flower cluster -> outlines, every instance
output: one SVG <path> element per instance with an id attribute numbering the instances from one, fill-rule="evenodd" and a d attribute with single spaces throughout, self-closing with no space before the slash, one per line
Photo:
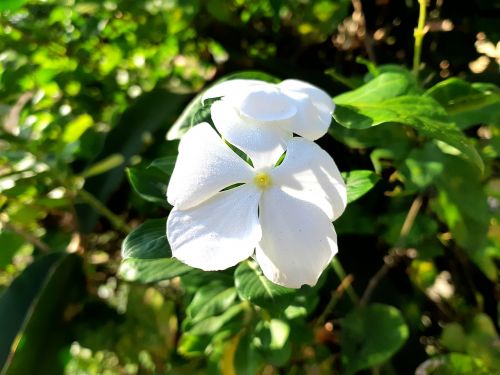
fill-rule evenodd
<path id="1" fill-rule="evenodd" d="M 305 284 L 314 285 L 337 251 L 336 233 L 331 222 L 341 215 L 346 205 L 346 186 L 333 159 L 313 141 L 324 135 L 329 127 L 334 106 L 328 94 L 313 85 L 297 80 L 286 80 L 276 85 L 256 80 L 234 79 L 214 86 L 203 95 L 202 101 L 214 100 L 210 110 L 214 128 L 209 123 L 201 123 L 191 128 L 180 141 L 178 158 L 167 191 L 168 202 L 174 206 L 167 221 L 167 235 L 174 257 L 191 266 L 209 271 L 226 269 L 252 256 L 256 259 L 266 277 L 273 282 L 288 287 L 298 288 Z M 247 155 L 246 160 L 236 153 L 237 148 Z"/>

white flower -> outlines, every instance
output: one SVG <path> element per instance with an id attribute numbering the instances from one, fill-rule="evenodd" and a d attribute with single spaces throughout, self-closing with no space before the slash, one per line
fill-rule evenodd
<path id="1" fill-rule="evenodd" d="M 346 205 L 346 187 L 332 158 L 316 144 L 299 137 L 291 138 L 286 145 L 286 154 L 282 163 L 274 168 L 278 158 L 266 162 L 270 167 L 253 168 L 234 152 L 206 122 L 190 129 L 180 142 L 178 158 L 167 190 L 167 199 L 174 207 L 167 220 L 167 235 L 174 257 L 191 266 L 205 270 L 221 270 L 235 265 L 253 255 L 267 278 L 280 285 L 297 288 L 304 284 L 314 285 L 322 272 L 337 251 L 336 233 L 331 222 L 342 213 Z"/>
<path id="2" fill-rule="evenodd" d="M 286 143 L 295 133 L 309 140 L 316 140 L 326 133 L 331 122 L 334 105 L 330 96 L 322 90 L 306 82 L 291 79 L 285 80 L 278 84 L 272 84 L 257 80 L 235 79 L 220 83 L 207 90 L 201 100 L 223 97 L 211 105 L 211 115 L 215 126 L 221 135 L 231 143 L 249 155 L 256 167 L 270 167 L 272 162 L 283 153 Z"/>

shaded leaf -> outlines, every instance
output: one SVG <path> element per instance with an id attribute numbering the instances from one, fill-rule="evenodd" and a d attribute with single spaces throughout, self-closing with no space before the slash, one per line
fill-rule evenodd
<path id="1" fill-rule="evenodd" d="M 129 168 L 126 170 L 129 181 L 135 192 L 139 194 L 143 199 L 157 204 L 163 207 L 167 207 L 169 206 L 167 202 L 166 195 L 168 183 L 168 176 L 156 168 L 149 168 L 145 169 L 139 168 Z"/>
<path id="2" fill-rule="evenodd" d="M 169 244 L 166 235 L 166 219 L 152 219 L 146 221 L 128 234 L 122 244 L 122 257 L 125 259 L 129 258 L 148 259 L 168 258 L 172 256 Z"/>
<path id="3" fill-rule="evenodd" d="M 400 311 L 394 307 L 380 304 L 373 304 L 368 306 L 356 308 L 345 317 L 342 324 L 342 358 L 346 374 L 353 374 L 360 370 L 364 369 L 384 363 L 400 349 L 408 338 L 409 334 L 409 330 L 401 315 Z"/>
<path id="4" fill-rule="evenodd" d="M 83 295 L 85 280 L 82 269 L 81 258 L 75 254 L 51 253 L 40 258 L 29 266 L 20 276 L 15 279 L 9 287 L 0 297 L 0 330 L 2 334 L 0 338 L 0 367 L 4 366 L 0 374 L 7 375 L 45 373 L 61 373 L 63 363 L 54 360 L 63 346 L 69 343 L 67 324 L 68 317 L 64 316 L 65 308 Z"/>

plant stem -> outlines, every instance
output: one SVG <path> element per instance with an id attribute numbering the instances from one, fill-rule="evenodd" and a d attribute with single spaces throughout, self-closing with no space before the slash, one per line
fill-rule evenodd
<path id="1" fill-rule="evenodd" d="M 406 252 L 401 252 L 404 246 L 407 238 L 414 224 L 416 218 L 421 208 L 423 201 L 423 197 L 419 194 L 413 202 L 410 208 L 400 231 L 399 237 L 394 247 L 389 250 L 389 255 L 384 258 L 384 264 L 369 281 L 367 286 L 361 298 L 360 303 L 362 305 L 366 305 L 370 299 L 374 291 L 379 283 L 392 267 L 399 263 L 400 260 L 406 257 Z"/>
<path id="2" fill-rule="evenodd" d="M 342 283 L 344 283 L 344 280 L 350 276 L 346 275 L 345 271 L 340 263 L 337 258 L 334 258 L 331 263 L 332 267 Z M 359 298 L 353 287 L 352 286 L 350 281 L 345 288 L 347 294 L 353 303 L 357 305 L 359 302 Z"/>
<path id="3" fill-rule="evenodd" d="M 426 32 L 425 26 L 426 18 L 426 0 L 418 0 L 419 4 L 419 15 L 417 28 L 414 31 L 415 44 L 414 47 L 413 70 L 413 73 L 417 81 L 419 73 L 421 60 L 422 44 L 424 36 Z"/>
<path id="4" fill-rule="evenodd" d="M 125 233 L 129 233 L 131 229 L 128 226 L 119 216 L 115 214 L 111 211 L 101 202 L 90 193 L 82 189 L 77 191 L 77 195 L 85 202 L 94 208 L 97 212 L 103 216 L 117 229 Z"/>

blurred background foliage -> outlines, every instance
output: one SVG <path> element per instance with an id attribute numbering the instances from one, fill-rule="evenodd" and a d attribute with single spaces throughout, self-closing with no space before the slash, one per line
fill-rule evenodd
<path id="1" fill-rule="evenodd" d="M 244 264 L 235 271 L 204 273 L 155 259 L 133 265 L 134 274 L 117 274 L 120 263 L 120 247 L 125 235 L 149 218 L 150 232 L 162 232 L 169 207 L 161 198 L 174 161 L 178 142 L 165 140 L 167 132 L 192 97 L 213 80 L 240 70 L 261 70 L 283 79 L 291 77 L 307 80 L 337 96 L 387 72 L 402 72 L 413 63 L 414 28 L 418 17 L 418 1 L 276 0 L 148 0 L 1 0 L 0 5 L 0 373 L 4 375 L 39 374 L 323 374 L 338 373 L 407 374 L 500 374 L 499 300 L 498 267 L 500 256 L 500 103 L 498 94 L 500 53 L 500 4 L 494 0 L 456 2 L 449 0 L 430 0 L 419 90 L 438 102 L 468 137 L 485 162 L 484 174 L 444 143 L 428 140 L 409 127 L 384 125 L 363 130 L 347 129 L 338 117 L 320 144 L 331 153 L 342 171 L 373 170 L 367 194 L 351 204 L 336 225 L 341 253 L 317 286 L 291 294 L 286 290 L 272 289 L 279 298 L 273 302 L 257 298 L 237 282 L 252 282 L 254 263 Z M 168 248 L 164 237 L 155 243 Z"/>

